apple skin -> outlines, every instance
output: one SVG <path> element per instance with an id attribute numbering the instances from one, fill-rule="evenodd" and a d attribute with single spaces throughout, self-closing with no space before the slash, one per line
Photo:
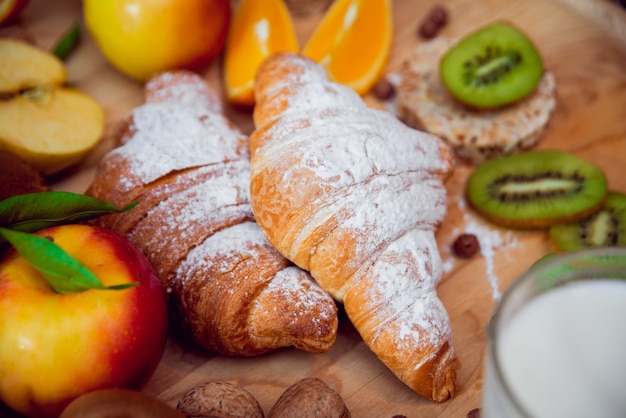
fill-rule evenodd
<path id="1" fill-rule="evenodd" d="M 0 0 L 0 27 L 8 24 L 13 22 L 20 14 L 26 5 L 28 4 L 29 0 Z"/>
<path id="2" fill-rule="evenodd" d="M 139 281 L 139 285 L 123 290 L 90 290 L 73 294 L 60 294 L 55 292 L 41 274 L 11 248 L 7 250 L 0 264 L 0 399 L 8 406 L 24 415 L 36 417 L 56 417 L 72 400 L 89 391 L 112 387 L 138 389 L 152 376 L 163 355 L 167 338 L 168 312 L 165 292 L 152 267 L 144 256 L 122 236 L 102 227 L 83 225 L 64 225 L 40 230 L 37 235 L 48 237 L 90 269 L 105 286 Z"/>
<path id="3" fill-rule="evenodd" d="M 107 1 L 94 0 L 84 0 L 83 5 L 83 13 L 87 27 L 99 48 L 108 61 L 120 71 L 140 81 L 145 81 L 155 73 L 176 69 L 186 69 L 197 72 L 204 70 L 223 49 L 230 24 L 231 8 L 229 0 L 114 0 Z"/>

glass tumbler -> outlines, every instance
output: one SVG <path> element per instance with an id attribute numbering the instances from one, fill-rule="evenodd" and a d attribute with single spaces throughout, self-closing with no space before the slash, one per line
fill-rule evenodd
<path id="1" fill-rule="evenodd" d="M 587 249 L 546 257 L 532 266 L 506 289 L 496 307 L 488 327 L 488 342 L 483 385 L 481 418 L 573 418 L 578 417 L 611 418 L 626 417 L 626 248 L 600 247 Z"/>

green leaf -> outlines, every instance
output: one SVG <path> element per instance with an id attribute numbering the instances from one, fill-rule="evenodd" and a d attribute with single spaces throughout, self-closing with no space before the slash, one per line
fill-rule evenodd
<path id="1" fill-rule="evenodd" d="M 90 220 L 108 214 L 123 212 L 129 210 L 137 204 L 135 201 L 126 207 L 121 209 L 111 204 L 86 195 L 68 192 L 54 192 L 43 192 L 19 195 L 0 201 L 0 226 L 23 232 L 34 232 L 47 227 Z M 5 242 L 1 238 L 0 243 Z"/>
<path id="2" fill-rule="evenodd" d="M 0 234 L 18 251 L 20 255 L 42 274 L 56 292 L 64 294 L 81 292 L 90 289 L 117 290 L 125 289 L 137 285 L 137 282 L 107 287 L 85 266 L 52 241 L 43 237 L 32 234 L 10 230 L 5 228 L 0 228 Z"/>
<path id="3" fill-rule="evenodd" d="M 52 50 L 52 53 L 58 57 L 59 59 L 64 60 L 74 49 L 77 46 L 80 39 L 80 23 L 75 23 L 62 37 Z"/>

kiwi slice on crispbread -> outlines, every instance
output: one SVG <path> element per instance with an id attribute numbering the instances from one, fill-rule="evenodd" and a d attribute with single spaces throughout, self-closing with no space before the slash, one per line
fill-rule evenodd
<path id="1" fill-rule="evenodd" d="M 466 191 L 468 202 L 473 209 L 494 223 L 511 228 L 528 229 L 547 228 L 555 224 L 579 221 L 601 209 L 607 197 L 607 181 L 602 169 L 584 159 L 567 152 L 551 150 L 541 150 L 518 153 L 490 160 L 478 166 L 468 180 Z"/>
<path id="2" fill-rule="evenodd" d="M 440 73 L 443 84 L 454 97 L 465 104 L 480 108 L 493 108 L 513 103 L 525 97 L 535 89 L 543 74 L 543 61 L 532 41 L 522 32 L 507 22 L 497 22 L 479 29 L 466 36 L 450 48 L 442 58 L 440 64 Z"/>
<path id="3" fill-rule="evenodd" d="M 568 251 L 595 246 L 626 246 L 626 195 L 621 193 L 610 191 L 603 208 L 578 222 L 554 225 L 549 229 L 550 236 L 556 246 L 562 250 Z"/>

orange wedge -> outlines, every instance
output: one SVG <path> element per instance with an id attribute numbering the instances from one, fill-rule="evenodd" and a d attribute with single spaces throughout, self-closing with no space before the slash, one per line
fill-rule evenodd
<path id="1" fill-rule="evenodd" d="M 330 79 L 353 88 L 359 94 L 366 94 L 381 76 L 387 63 L 392 48 L 393 32 L 393 24 L 391 0 L 336 0 L 327 12 L 320 24 L 306 44 L 303 54 L 321 64 L 326 70 Z"/>
<path id="2" fill-rule="evenodd" d="M 226 97 L 231 103 L 242 106 L 254 106 L 253 84 L 256 72 L 261 62 L 271 54 L 286 51 L 295 52 L 299 50 L 297 38 L 288 9 L 282 0 L 241 0 L 235 12 L 230 27 L 224 54 L 224 81 Z"/>

